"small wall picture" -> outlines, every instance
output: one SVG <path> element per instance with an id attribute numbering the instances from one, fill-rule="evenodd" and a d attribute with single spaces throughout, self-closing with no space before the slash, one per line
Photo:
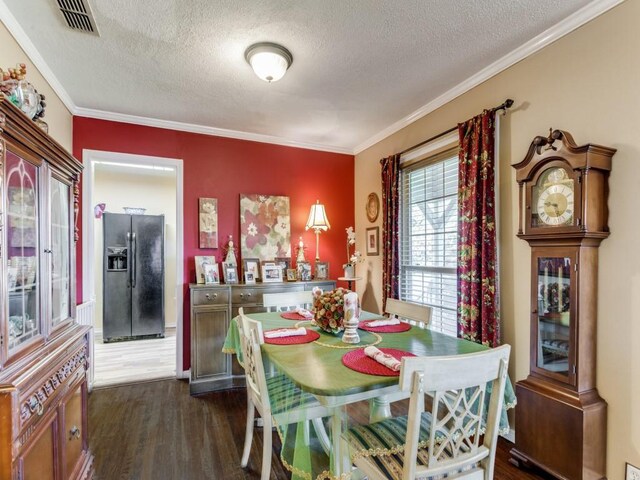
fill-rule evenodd
<path id="1" fill-rule="evenodd" d="M 243 258 L 243 271 L 246 273 L 252 273 L 255 281 L 261 280 L 260 271 L 261 273 L 260 267 L 261 263 L 259 258 Z"/>
<path id="2" fill-rule="evenodd" d="M 245 284 L 255 284 L 256 282 L 255 276 L 254 273 L 250 272 L 244 272 L 244 276 Z"/>
<path id="3" fill-rule="evenodd" d="M 264 283 L 277 282 L 283 282 L 282 270 L 280 266 L 273 264 L 266 264 L 262 266 L 262 278 Z"/>
<path id="4" fill-rule="evenodd" d="M 218 224 L 217 199 L 213 198 L 199 198 L 199 248 L 218 248 Z"/>
<path id="5" fill-rule="evenodd" d="M 297 271 L 296 269 L 288 268 L 286 271 L 287 281 L 292 282 L 297 281 Z"/>
<path id="6" fill-rule="evenodd" d="M 216 264 L 215 258 L 212 256 L 195 256 L 196 283 L 200 284 L 204 284 L 205 280 L 204 265 L 207 264 L 212 264 L 210 265 Z"/>
<path id="7" fill-rule="evenodd" d="M 237 269 L 236 265 L 228 263 L 223 263 L 224 280 L 226 284 L 238 284 L 238 278 Z"/>
<path id="8" fill-rule="evenodd" d="M 213 264 L 204 264 L 203 267 L 205 279 L 205 284 L 219 284 L 220 282 L 218 263 Z"/>
<path id="9" fill-rule="evenodd" d="M 366 252 L 367 256 L 379 256 L 379 227 L 372 227 L 366 229 Z"/>
<path id="10" fill-rule="evenodd" d="M 297 265 L 297 271 L 298 279 L 301 281 L 311 281 L 311 264 L 308 262 L 298 262 Z"/>
<path id="11" fill-rule="evenodd" d="M 316 262 L 315 269 L 316 267 L 315 274 L 315 278 L 318 280 L 325 280 L 329 278 L 329 263 L 327 262 Z"/>

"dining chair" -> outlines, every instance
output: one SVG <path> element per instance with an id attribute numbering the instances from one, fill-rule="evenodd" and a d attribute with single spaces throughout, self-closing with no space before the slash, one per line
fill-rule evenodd
<path id="1" fill-rule="evenodd" d="M 263 306 L 267 308 L 267 311 L 286 311 L 297 308 L 295 307 L 310 308 L 313 304 L 313 296 L 311 291 L 299 291 L 295 292 L 271 293 L 265 293 L 263 296 Z"/>
<path id="2" fill-rule="evenodd" d="M 320 404 L 314 396 L 301 390 L 286 376 L 279 374 L 266 378 L 261 350 L 261 346 L 264 342 L 261 323 L 249 318 L 241 310 L 239 314 L 240 328 L 240 337 L 247 383 L 247 417 L 244 448 L 241 463 L 243 469 L 247 465 L 253 437 L 253 429 L 255 410 L 259 412 L 263 421 L 263 447 L 261 480 L 268 480 L 270 475 L 272 447 L 272 428 L 300 422 L 304 422 L 304 428 L 308 429 L 308 419 L 312 422 L 321 444 L 325 450 L 329 452 L 330 442 L 322 422 L 322 417 L 330 417 L 333 412 Z"/>
<path id="3" fill-rule="evenodd" d="M 342 435 L 342 452 L 349 452 L 349 458 L 369 479 L 451 478 L 469 480 L 493 480 L 496 447 L 510 352 L 510 345 L 505 345 L 497 348 L 471 354 L 431 357 L 403 357 L 400 372 L 400 389 L 410 392 L 409 415 L 351 428 Z M 425 393 L 432 397 L 430 412 L 425 410 Z"/>
<path id="4" fill-rule="evenodd" d="M 405 301 L 389 298 L 388 297 L 386 304 L 385 313 L 396 316 L 402 319 L 407 319 L 409 323 L 418 324 L 423 327 L 425 327 L 430 323 L 431 319 L 432 311 L 431 307 Z"/>

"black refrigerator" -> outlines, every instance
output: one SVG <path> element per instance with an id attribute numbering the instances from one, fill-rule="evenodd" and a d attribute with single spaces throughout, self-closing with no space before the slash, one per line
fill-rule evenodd
<path id="1" fill-rule="evenodd" d="M 157 337 L 164 337 L 164 216 L 119 214 L 105 212 L 103 216 L 104 259 L 103 264 L 103 342 Z"/>

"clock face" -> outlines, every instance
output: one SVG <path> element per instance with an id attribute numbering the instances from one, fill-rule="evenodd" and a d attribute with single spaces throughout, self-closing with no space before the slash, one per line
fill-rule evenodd
<path id="1" fill-rule="evenodd" d="M 563 168 L 552 168 L 540 176 L 538 183 L 534 187 L 534 205 L 532 206 L 535 210 L 533 221 L 533 226 L 559 226 L 572 225 L 574 217 L 574 181 L 567 174 Z"/>

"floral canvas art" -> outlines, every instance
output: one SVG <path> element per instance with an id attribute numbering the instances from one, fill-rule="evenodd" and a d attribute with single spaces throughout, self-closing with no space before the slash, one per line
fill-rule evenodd
<path id="1" fill-rule="evenodd" d="M 290 213 L 289 197 L 283 196 L 271 196 L 252 194 L 250 195 L 240 195 L 241 251 L 243 258 L 258 258 L 262 260 L 272 260 L 278 257 L 287 257 L 291 256 Z"/>
<path id="2" fill-rule="evenodd" d="M 218 232 L 217 203 L 217 199 L 211 198 L 199 198 L 199 248 L 218 248 Z"/>

